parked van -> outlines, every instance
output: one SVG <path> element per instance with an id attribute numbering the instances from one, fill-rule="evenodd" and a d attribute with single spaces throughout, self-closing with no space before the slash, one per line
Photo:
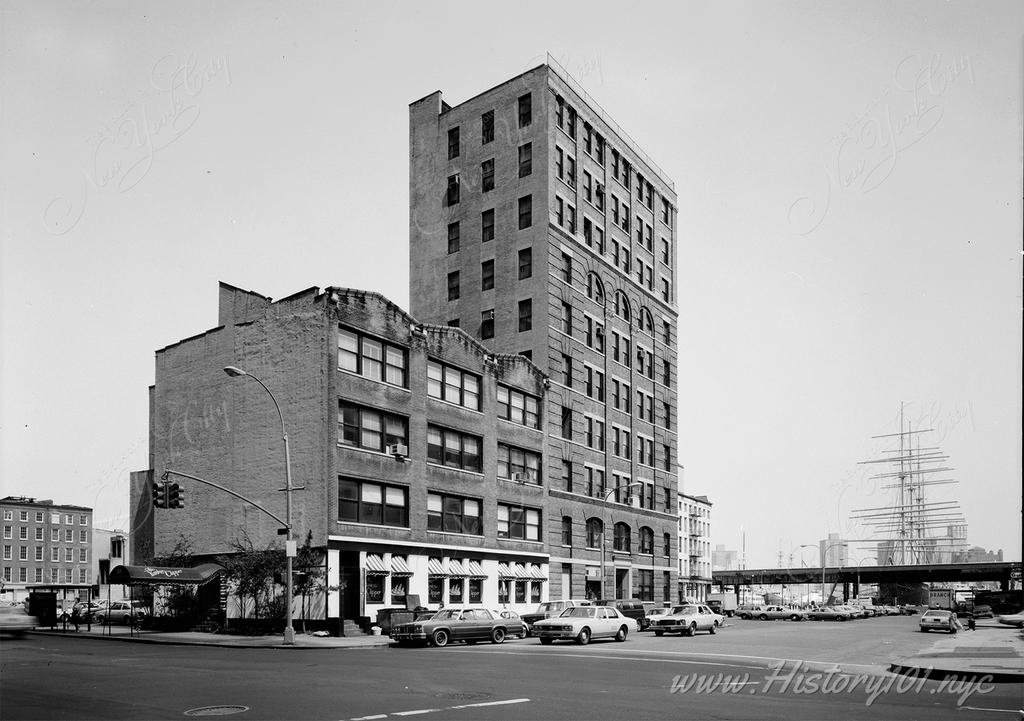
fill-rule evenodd
<path id="1" fill-rule="evenodd" d="M 613 607 L 620 611 L 622 615 L 634 619 L 639 630 L 647 630 L 649 622 L 646 616 L 646 610 L 643 603 L 638 599 L 604 599 L 596 601 L 596 605 Z"/>

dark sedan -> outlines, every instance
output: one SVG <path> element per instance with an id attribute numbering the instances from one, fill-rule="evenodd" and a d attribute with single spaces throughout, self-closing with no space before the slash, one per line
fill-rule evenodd
<path id="1" fill-rule="evenodd" d="M 439 647 L 443 647 L 454 641 L 464 641 L 471 644 L 480 641 L 489 641 L 496 644 L 501 644 L 510 633 L 510 623 L 514 628 L 511 633 L 522 632 L 522 623 L 517 619 L 505 618 L 484 607 L 454 607 L 440 610 L 429 618 L 398 625 L 392 628 L 390 635 L 399 645 L 414 643 L 429 644 Z"/>

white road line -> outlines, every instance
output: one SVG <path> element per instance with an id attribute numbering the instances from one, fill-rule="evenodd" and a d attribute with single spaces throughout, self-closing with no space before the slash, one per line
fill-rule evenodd
<path id="1" fill-rule="evenodd" d="M 616 656 L 596 654 L 585 654 L 545 651 L 543 655 L 553 655 L 562 657 L 592 659 L 598 659 L 633 662 L 667 663 L 709 666 L 720 666 L 732 668 L 748 668 L 758 670 L 765 670 L 758 666 L 746 665 L 735 663 L 718 663 L 701 660 L 691 660 L 671 658 L 649 658 L 625 656 L 626 655 Z M 467 649 L 453 649 L 448 653 L 472 653 L 518 655 L 528 655 L 530 652 L 482 650 L 478 651 Z"/>
<path id="2" fill-rule="evenodd" d="M 454 710 L 524 703 L 530 702 L 530 698 L 519 698 L 514 699 L 458 705 L 442 708 L 422 709 L 398 712 L 393 712 L 390 714 L 379 714 L 361 717 L 355 717 L 348 721 L 374 721 L 387 718 L 389 716 L 397 716 L 401 717 L 426 714 L 449 710 Z"/>
<path id="3" fill-rule="evenodd" d="M 399 712 L 394 712 L 390 715 L 397 716 L 407 716 L 424 714 L 442 711 L 444 709 L 418 709 L 420 710 L 415 710 Z"/>
<path id="4" fill-rule="evenodd" d="M 530 702 L 530 699 L 526 698 L 521 698 L 519 699 L 513 699 L 500 701 L 484 702 L 460 705 L 449 707 L 451 709 L 460 709 L 480 707 L 495 706 Z"/>
<path id="5" fill-rule="evenodd" d="M 367 716 L 350 719 L 350 721 L 373 721 L 379 719 L 387 718 L 387 714 L 377 714 L 373 715 Z"/>
<path id="6" fill-rule="evenodd" d="M 985 708 L 977 707 L 961 706 L 958 710 L 971 710 L 1004 713 L 1019 715 L 1024 718 L 1024 710 L 1005 709 Z"/>

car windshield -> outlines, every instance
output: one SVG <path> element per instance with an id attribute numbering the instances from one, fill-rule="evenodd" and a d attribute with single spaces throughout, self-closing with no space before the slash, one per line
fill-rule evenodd
<path id="1" fill-rule="evenodd" d="M 457 619 L 461 614 L 461 609 L 445 609 L 437 612 L 432 618 L 432 620 L 444 620 Z"/>
<path id="2" fill-rule="evenodd" d="M 672 609 L 672 615 L 691 615 L 697 613 L 697 607 L 690 605 L 683 606 L 677 606 Z"/>
<path id="3" fill-rule="evenodd" d="M 569 607 L 561 615 L 561 617 L 594 617 L 596 608 L 591 607 Z"/>

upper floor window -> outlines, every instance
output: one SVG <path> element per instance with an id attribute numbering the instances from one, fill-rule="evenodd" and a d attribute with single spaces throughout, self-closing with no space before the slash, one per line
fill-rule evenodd
<path id="1" fill-rule="evenodd" d="M 528 93 L 518 98 L 518 124 L 520 128 L 528 126 L 532 123 L 532 95 Z"/>
<path id="2" fill-rule="evenodd" d="M 614 527 L 614 550 L 624 552 L 631 552 L 631 533 L 630 526 L 623 522 L 617 522 Z"/>
<path id="3" fill-rule="evenodd" d="M 527 143 L 518 147 L 519 169 L 518 174 L 520 178 L 529 176 L 532 172 L 532 143 Z"/>
<path id="4" fill-rule="evenodd" d="M 447 401 L 477 411 L 481 410 L 480 389 L 481 381 L 479 376 L 433 360 L 428 360 L 427 366 L 428 396 Z"/>
<path id="5" fill-rule="evenodd" d="M 339 404 L 338 428 L 338 443 L 346 445 L 381 452 L 385 451 L 388 445 L 395 444 L 408 445 L 408 421 L 405 417 L 373 409 L 365 408 L 341 400 Z"/>
<path id="6" fill-rule="evenodd" d="M 482 144 L 486 145 L 494 140 L 494 111 L 490 110 L 481 115 L 481 132 Z"/>
<path id="7" fill-rule="evenodd" d="M 615 314 L 617 315 L 627 322 L 631 321 L 630 307 L 628 299 L 622 291 L 617 291 L 615 297 Z"/>
<path id="8" fill-rule="evenodd" d="M 459 174 L 456 173 L 448 177 L 447 183 L 446 202 L 449 207 L 459 203 L 460 199 L 460 181 Z"/>
<path id="9" fill-rule="evenodd" d="M 518 225 L 519 229 L 525 229 L 532 226 L 532 196 L 525 196 L 518 199 Z"/>
<path id="10" fill-rule="evenodd" d="M 338 513 L 338 520 L 344 522 L 366 523 L 398 527 L 408 527 L 408 491 L 406 487 L 345 478 L 339 478 Z"/>
<path id="11" fill-rule="evenodd" d="M 453 159 L 458 157 L 460 153 L 460 131 L 458 126 L 457 126 L 448 130 L 448 158 Z"/>
<path id="12" fill-rule="evenodd" d="M 358 374 L 367 378 L 402 387 L 407 387 L 408 352 L 404 348 L 374 339 L 343 327 L 339 327 L 338 346 L 338 364 L 340 369 Z"/>
<path id="13" fill-rule="evenodd" d="M 597 274 L 592 271 L 587 275 L 587 294 L 589 298 L 599 305 L 604 306 L 604 291 L 602 282 Z"/>
<path id="14" fill-rule="evenodd" d="M 481 165 L 481 188 L 482 192 L 487 192 L 494 189 L 494 174 L 495 162 L 493 158 L 484 161 Z"/>
<path id="15" fill-rule="evenodd" d="M 498 469 L 497 474 L 498 478 L 515 479 L 514 474 L 519 474 L 519 481 L 525 483 L 540 484 L 542 480 L 541 473 L 541 457 L 539 453 L 499 443 L 498 448 Z"/>
<path id="16" fill-rule="evenodd" d="M 480 437 L 428 424 L 427 435 L 428 462 L 478 473 L 482 470 L 481 448 L 482 442 Z"/>
<path id="17" fill-rule="evenodd" d="M 489 209 L 481 212 L 481 242 L 487 242 L 493 240 L 495 236 L 495 218 L 494 209 Z"/>
<path id="18" fill-rule="evenodd" d="M 563 546 L 572 547 L 572 516 L 563 516 L 561 526 L 561 542 Z"/>
<path id="19" fill-rule="evenodd" d="M 448 253 L 451 254 L 459 251 L 460 243 L 460 225 L 458 221 L 456 221 L 448 224 L 448 229 L 447 233 L 448 237 Z"/>
<path id="20" fill-rule="evenodd" d="M 481 503 L 479 499 L 467 498 L 448 494 L 428 493 L 427 500 L 427 526 L 428 530 L 475 535 L 482 535 L 481 510 Z"/>
<path id="21" fill-rule="evenodd" d="M 497 534 L 499 538 L 535 541 L 540 541 L 540 510 L 521 506 L 498 503 L 498 527 Z"/>
<path id="22" fill-rule="evenodd" d="M 598 518 L 589 518 L 586 523 L 586 544 L 588 548 L 600 548 L 603 533 L 603 522 Z"/>
<path id="23" fill-rule="evenodd" d="M 532 428 L 540 428 L 539 410 L 540 404 L 538 397 L 498 384 L 497 389 L 498 413 L 500 418 Z"/>

